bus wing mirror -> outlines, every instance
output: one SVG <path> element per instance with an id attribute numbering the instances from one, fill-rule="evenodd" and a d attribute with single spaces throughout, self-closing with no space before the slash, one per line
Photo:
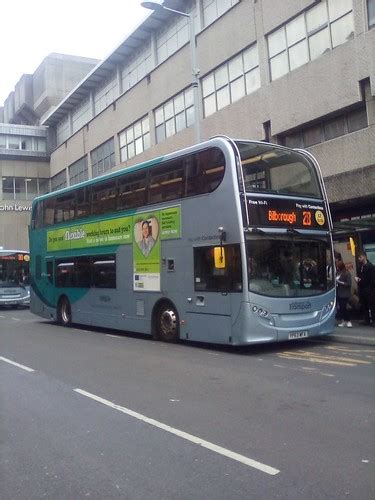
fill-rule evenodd
<path id="1" fill-rule="evenodd" d="M 355 256 L 355 243 L 353 238 L 351 236 L 349 239 L 349 243 L 351 251 L 352 256 Z"/>
<path id="2" fill-rule="evenodd" d="M 219 247 L 214 247 L 214 260 L 215 268 L 218 269 L 225 269 L 226 265 L 226 261 L 225 248 L 221 246 Z"/>

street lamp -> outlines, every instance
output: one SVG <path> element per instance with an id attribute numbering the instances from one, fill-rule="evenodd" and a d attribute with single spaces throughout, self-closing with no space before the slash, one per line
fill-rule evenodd
<path id="1" fill-rule="evenodd" d="M 193 15 L 164 6 L 163 1 L 161 0 L 147 1 L 140 2 L 142 6 L 153 11 L 164 10 L 189 18 L 190 47 L 191 51 L 192 85 L 194 101 L 195 125 L 196 142 L 201 142 L 200 119 L 200 108 L 199 85 L 199 74 L 200 72 L 197 66 L 197 61 L 195 41 L 195 28 Z"/>

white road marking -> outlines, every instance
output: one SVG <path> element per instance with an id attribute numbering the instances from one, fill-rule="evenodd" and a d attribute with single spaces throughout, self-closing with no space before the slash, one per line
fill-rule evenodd
<path id="1" fill-rule="evenodd" d="M 267 465 L 239 454 L 190 434 L 162 423 L 158 421 L 109 401 L 86 391 L 77 388 L 73 390 L 80 394 L 128 415 L 139 420 L 177 436 L 188 441 L 206 448 L 219 454 L 248 466 L 259 470 L 270 475 L 275 475 L 279 473 L 279 470 Z"/>
<path id="2" fill-rule="evenodd" d="M 0 318 L 5 318 L 5 316 L 1 315 L 0 314 Z"/>
<path id="3" fill-rule="evenodd" d="M 117 335 L 106 334 L 105 336 L 115 338 L 121 339 L 124 338 L 124 337 Z"/>
<path id="4" fill-rule="evenodd" d="M 11 317 L 12 320 L 16 321 L 20 321 L 20 319 L 19 318 Z"/>
<path id="5" fill-rule="evenodd" d="M 26 366 L 15 362 L 6 358 L 0 356 L 0 360 L 1 360 L 17 367 L 29 372 L 34 372 L 35 370 Z"/>

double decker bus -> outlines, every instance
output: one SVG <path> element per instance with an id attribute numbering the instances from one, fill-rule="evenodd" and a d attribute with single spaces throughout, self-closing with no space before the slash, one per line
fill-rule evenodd
<path id="1" fill-rule="evenodd" d="M 30 258 L 28 252 L 19 250 L 7 250 L 0 246 L 0 306 L 9 306 L 16 309 L 19 306 L 28 306 L 30 303 L 30 289 L 29 264 Z"/>
<path id="2" fill-rule="evenodd" d="M 263 142 L 236 140 L 220 136 L 180 151 L 36 198 L 33 203 L 30 237 L 32 288 L 31 293 L 31 312 L 67 326 L 73 323 L 103 327 L 148 334 L 165 341 L 186 340 L 236 345 L 280 341 L 328 334 L 334 330 L 335 291 L 334 279 L 326 270 L 332 267 L 332 224 L 324 185 L 318 164 L 309 153 Z"/>

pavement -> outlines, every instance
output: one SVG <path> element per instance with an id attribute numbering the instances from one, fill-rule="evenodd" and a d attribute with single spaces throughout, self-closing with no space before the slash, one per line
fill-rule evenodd
<path id="1" fill-rule="evenodd" d="M 336 340 L 340 342 L 351 343 L 365 345 L 375 345 L 375 324 L 367 325 L 362 324 L 362 322 L 357 320 L 352 320 L 352 328 L 345 327 L 340 327 L 336 326 L 334 333 L 329 336 L 330 339 Z"/>

